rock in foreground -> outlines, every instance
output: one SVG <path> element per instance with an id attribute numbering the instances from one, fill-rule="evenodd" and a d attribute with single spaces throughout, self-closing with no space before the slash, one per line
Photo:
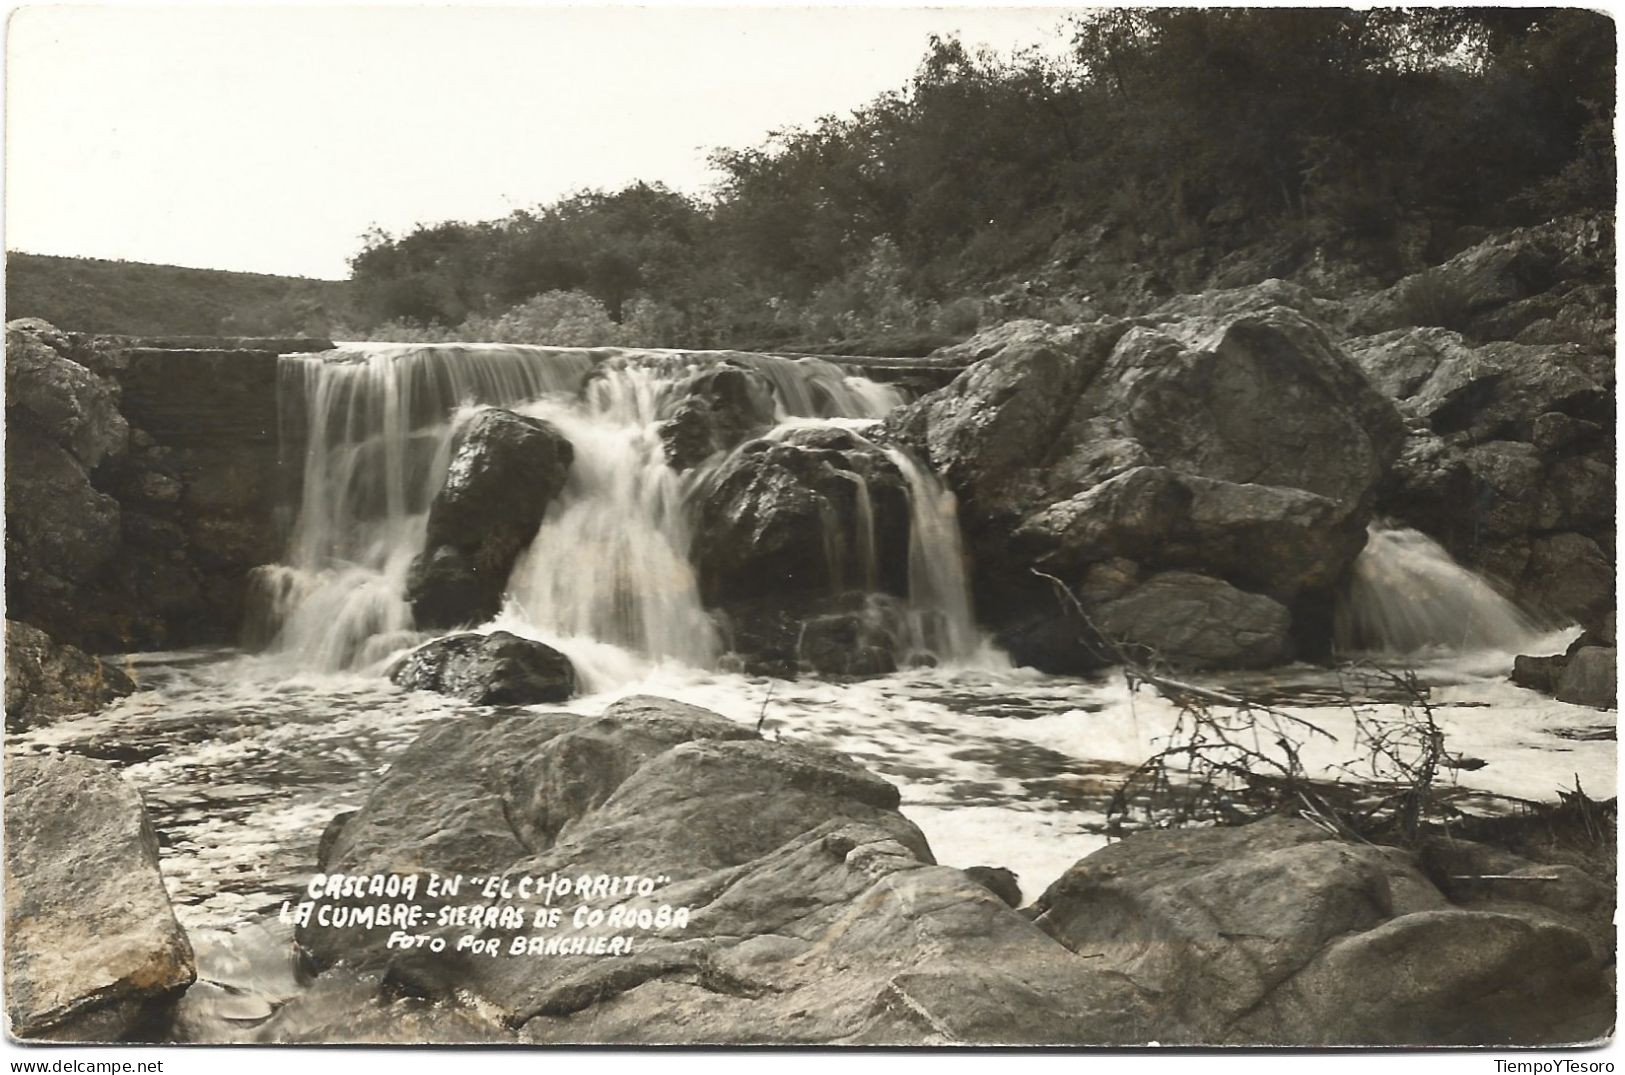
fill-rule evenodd
<path id="1" fill-rule="evenodd" d="M 1609 911 L 1599 886 L 1538 905 L 1477 897 L 1453 904 L 1409 852 L 1342 843 L 1305 821 L 1273 820 L 1245 828 L 1140 835 L 1083 859 L 1039 900 L 1037 924 L 1007 904 L 1020 899 L 1008 871 L 938 867 L 920 831 L 898 811 L 898 790 L 841 755 L 804 745 L 759 739 L 750 728 L 682 703 L 633 696 L 594 719 L 563 714 L 474 715 L 434 725 L 403 753 L 360 811 L 336 823 L 320 859 L 327 874 L 436 873 L 521 880 L 632 875 L 663 878 L 652 894 L 552 899 L 564 922 L 557 930 L 534 923 L 535 897 L 519 924 L 423 927 L 445 951 L 387 945 L 388 928 L 301 926 L 299 943 L 329 975 L 377 974 L 395 996 L 472 999 L 521 1040 L 538 1043 L 697 1044 L 1531 1044 L 1583 1040 L 1607 1032 Z M 633 942 L 614 954 L 524 951 L 527 945 L 568 938 Z M 687 910 L 685 920 L 635 929 L 611 917 L 665 906 Z M 609 921 L 573 928 L 576 908 L 600 909 Z M 483 898 L 423 897 L 429 910 Z"/>
<path id="2" fill-rule="evenodd" d="M 139 795 L 105 763 L 72 756 L 10 757 L 5 762 L 5 985 L 10 1031 L 18 1037 L 68 1041 L 115 1041 L 124 1037 L 193 982 L 195 972 L 192 948 L 173 914 L 158 866 L 158 844 Z"/>
<path id="3" fill-rule="evenodd" d="M 575 672 L 567 657 L 547 645 L 501 631 L 487 634 L 471 632 L 447 636 L 425 644 L 406 656 L 390 673 L 391 681 L 407 689 L 431 691 L 459 697 L 480 705 L 525 705 L 566 700 L 576 692 Z"/>
<path id="4" fill-rule="evenodd" d="M 322 963 L 385 964 L 389 979 L 416 995 L 448 997 L 465 991 L 495 1008 L 527 1040 L 539 1042 L 893 1044 L 1127 1042 L 1144 1033 L 1146 1010 L 1131 983 L 1078 961 L 964 872 L 934 865 L 923 837 L 897 810 L 898 790 L 838 754 L 801 745 L 760 740 L 750 729 L 700 709 L 659 699 L 627 698 L 596 719 L 556 715 L 475 716 L 434 726 L 403 754 L 360 812 L 344 824 L 321 864 L 327 872 L 387 871 L 404 862 L 443 873 L 670 875 L 671 882 L 633 907 L 663 903 L 692 909 L 686 928 L 636 930 L 636 948 L 622 956 L 463 956 L 385 950 L 385 932 L 301 929 L 300 940 Z M 495 929 L 480 934 L 508 946 L 511 937 Z M 567 923 L 575 901 L 562 900 Z"/>
<path id="5" fill-rule="evenodd" d="M 1435 886 L 1412 855 L 1399 849 L 1342 843 L 1306 820 L 1274 818 L 1242 828 L 1141 833 L 1081 860 L 1039 898 L 1037 922 L 1070 950 L 1162 997 L 1158 1041 L 1176 1043 L 1318 1046 L 1377 1045 L 1536 1045 L 1592 1040 L 1609 1033 L 1611 1018 L 1611 930 L 1604 915 L 1585 917 L 1510 899 L 1478 899 L 1455 905 Z"/>

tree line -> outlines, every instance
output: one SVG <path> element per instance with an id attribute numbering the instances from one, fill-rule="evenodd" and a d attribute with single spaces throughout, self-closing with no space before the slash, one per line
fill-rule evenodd
<path id="1" fill-rule="evenodd" d="M 587 191 L 497 221 L 426 223 L 403 235 L 370 233 L 350 264 L 359 331 L 381 338 L 482 338 L 577 343 L 922 350 L 1010 313 L 1075 319 L 1203 284 L 1228 265 L 1278 276 L 1319 258 L 1382 281 L 1446 257 L 1480 231 L 1614 204 L 1614 33 L 1607 15 L 1576 9 L 1183 9 L 1092 10 L 1069 21 L 1064 47 L 999 54 L 934 37 L 912 80 L 851 113 L 771 134 L 761 145 L 715 151 L 716 191 L 701 199 L 642 181 L 615 192 Z"/>

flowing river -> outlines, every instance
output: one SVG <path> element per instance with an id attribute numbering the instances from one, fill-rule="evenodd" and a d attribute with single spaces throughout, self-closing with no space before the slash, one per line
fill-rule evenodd
<path id="1" fill-rule="evenodd" d="M 297 398 L 308 427 L 302 496 L 285 563 L 264 568 L 257 580 L 256 652 L 228 649 L 130 655 L 124 663 L 141 690 L 99 714 L 8 737 L 11 752 L 70 751 L 115 761 L 142 791 L 162 844 L 162 866 L 177 912 L 200 954 L 192 1037 L 229 1039 L 299 992 L 289 933 L 274 913 L 315 872 L 317 840 L 333 815 L 359 806 L 393 757 L 430 722 L 471 709 L 456 699 L 393 687 L 383 669 L 421 639 L 404 594 L 407 571 L 424 544 L 426 508 L 445 475 L 456 430 L 477 405 L 500 404 L 553 422 L 576 448 L 569 481 L 514 570 L 497 627 L 553 644 L 575 663 L 583 694 L 565 704 L 530 707 L 595 715 L 617 697 L 644 692 L 698 704 L 776 737 L 843 750 L 901 787 L 904 813 L 921 827 L 942 864 L 1014 869 L 1028 900 L 1108 837 L 1107 803 L 1127 774 L 1170 739 L 1179 711 L 1149 686 L 1132 690 L 1119 672 L 1082 680 L 1013 667 L 975 625 L 952 495 L 917 461 L 892 450 L 912 497 L 908 590 L 897 673 L 862 680 L 774 679 L 723 670 L 720 638 L 695 585 L 686 501 L 705 473 L 680 475 L 666 466 L 656 430 L 682 380 L 710 358 L 655 351 L 604 364 L 585 351 L 510 347 L 360 345 L 284 360 L 284 390 Z M 1337 626 L 1340 645 L 1384 666 L 1417 670 L 1455 763 L 1441 775 L 1462 808 L 1498 812 L 1581 785 L 1595 799 L 1616 794 L 1615 715 L 1560 703 L 1506 682 L 1515 652 L 1559 652 L 1575 632 L 1543 633 L 1420 533 L 1377 528 L 1360 560 Z M 1375 676 L 1293 665 L 1266 673 L 1206 675 L 1201 685 L 1264 700 L 1329 732 L 1303 744 L 1303 762 L 1313 776 L 1359 775 L 1355 709 L 1370 719 L 1398 719 L 1405 707 Z M 781 431 L 823 423 L 861 432 L 901 399 L 896 391 L 816 362 L 733 355 L 772 382 Z M 860 517 L 828 520 L 834 546 L 858 550 L 849 578 L 869 572 Z"/>

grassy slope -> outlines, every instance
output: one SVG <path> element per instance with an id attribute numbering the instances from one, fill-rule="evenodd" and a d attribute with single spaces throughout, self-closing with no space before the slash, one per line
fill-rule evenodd
<path id="1" fill-rule="evenodd" d="M 324 334 L 348 313 L 348 282 L 332 281 L 116 261 L 11 253 L 6 256 L 6 318 L 39 317 L 67 330 L 152 335 L 243 335 Z"/>

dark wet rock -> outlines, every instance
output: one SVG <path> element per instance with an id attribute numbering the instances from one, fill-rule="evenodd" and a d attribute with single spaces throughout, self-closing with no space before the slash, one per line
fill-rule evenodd
<path id="1" fill-rule="evenodd" d="M 130 1033 L 190 985 L 195 976 L 192 948 L 176 921 L 159 871 L 158 844 L 137 791 L 120 779 L 108 763 L 69 755 L 8 757 L 5 767 L 5 971 L 7 1012 L 11 1033 L 19 1037 L 65 1041 L 116 1041 Z"/>
<path id="2" fill-rule="evenodd" d="M 1516 658 L 1511 678 L 1512 682 L 1570 703 L 1600 709 L 1617 709 L 1617 682 L 1616 613 L 1611 611 L 1591 621 L 1594 625 L 1581 633 L 1562 655 L 1521 655 Z"/>
<path id="3" fill-rule="evenodd" d="M 407 593 L 420 626 L 448 627 L 488 620 L 500 610 L 503 591 L 516 559 L 534 537 L 548 506 L 564 487 L 574 452 L 569 442 L 548 423 L 491 407 L 476 414 L 459 433 L 443 487 L 430 505 L 425 551 L 412 566 Z"/>
<path id="4" fill-rule="evenodd" d="M 248 575 L 280 553 L 284 534 L 278 512 L 291 488 L 279 452 L 278 355 L 298 341 L 266 341 L 263 349 L 202 348 L 196 339 L 179 349 L 145 346 L 138 340 L 57 331 L 41 321 L 11 325 L 8 376 L 8 592 L 10 613 L 89 653 L 114 652 L 236 641 L 243 622 Z"/>
<path id="5" fill-rule="evenodd" d="M 1510 679 L 1514 684 L 1549 695 L 1554 695 L 1568 660 L 1566 655 L 1537 656 L 1529 655 L 1519 655 L 1515 659 Z"/>
<path id="6" fill-rule="evenodd" d="M 1115 653 L 1099 639 L 1098 634 L 1065 604 L 1061 602 L 1056 613 L 1039 612 L 1020 619 L 1009 620 L 992 634 L 994 643 L 1006 653 L 1017 666 L 1057 675 L 1081 675 L 1110 666 L 1116 659 Z M 1034 600 L 1048 600 L 1047 595 L 1038 594 Z"/>
<path id="7" fill-rule="evenodd" d="M 1595 646 L 1581 649 L 1568 658 L 1554 692 L 1558 700 L 1599 709 L 1617 709 L 1617 649 L 1613 647 Z"/>
<path id="8" fill-rule="evenodd" d="M 390 679 L 401 687 L 452 695 L 480 705 L 526 705 L 565 700 L 575 694 L 576 680 L 574 669 L 567 657 L 547 645 L 502 631 L 484 634 L 470 632 L 443 637 L 427 643 L 408 654 L 391 670 Z"/>
<path id="9" fill-rule="evenodd" d="M 1617 613 L 1611 609 L 1605 615 L 1591 620 L 1582 634 L 1571 647 L 1570 652 L 1588 646 L 1617 646 Z"/>
<path id="10" fill-rule="evenodd" d="M 13 732 L 44 724 L 63 716 L 94 711 L 135 690 L 135 684 L 123 671 L 72 646 L 56 642 L 45 633 L 25 623 L 7 619 L 5 625 L 5 730 Z"/>
<path id="11" fill-rule="evenodd" d="M 417 624 L 426 627 L 468 625 L 488 619 L 500 611 L 501 593 L 486 574 L 478 570 L 472 555 L 454 546 L 442 545 L 427 549 L 414 560 L 408 575 L 408 592 Z M 500 568 L 489 575 L 503 574 L 505 587 L 507 575 Z M 511 562 L 505 570 L 511 572 Z"/>
<path id="12" fill-rule="evenodd" d="M 908 492 L 901 472 L 885 451 L 854 432 L 830 428 L 808 428 L 745 443 L 708 476 L 698 495 L 695 549 L 702 591 L 708 604 L 725 606 L 769 592 L 792 604 L 853 589 L 904 594 L 907 586 L 909 515 Z"/>
<path id="13" fill-rule="evenodd" d="M 1144 574 L 1173 569 L 1206 575 L 1302 613 L 1292 627 L 1308 651 L 1324 646 L 1329 629 L 1322 609 L 1330 589 L 1360 550 L 1378 483 L 1404 440 L 1401 417 L 1319 327 L 1296 308 L 1315 304 L 1290 286 L 1260 286 L 1179 299 L 1134 323 L 1105 321 L 1069 328 L 1020 321 L 962 345 L 984 356 L 955 382 L 888 417 L 887 435 L 923 454 L 957 494 L 978 575 L 977 601 L 998 631 L 1033 638 L 1051 668 L 1090 663 L 1082 639 L 1068 661 L 1061 638 L 1072 631 L 1044 632 L 1034 610 L 1065 620 L 1067 600 L 1027 576 L 1033 567 L 1057 576 L 1088 608 L 1122 596 L 1091 595 L 1099 565 L 1129 560 Z"/>
<path id="14" fill-rule="evenodd" d="M 1012 908 L 1020 907 L 1022 902 L 1022 894 L 1016 874 L 1004 867 L 974 866 L 963 870 L 966 875 L 992 892 Z"/>
<path id="15" fill-rule="evenodd" d="M 60 444 L 27 426 L 9 428 L 6 439 L 6 504 L 7 594 L 10 613 L 40 623 L 67 638 L 75 638 L 73 618 L 96 611 L 85 598 L 87 587 L 118 552 L 120 539 L 120 509 L 116 500 L 94 488 L 80 463 Z"/>
<path id="16" fill-rule="evenodd" d="M 660 433 L 668 463 L 676 470 L 686 470 L 767 431 L 775 423 L 775 399 L 771 381 L 758 371 L 730 363 L 721 363 L 692 374 L 673 390 L 676 401 L 670 414 L 662 419 Z"/>
<path id="17" fill-rule="evenodd" d="M 692 707 L 659 699 L 630 698 L 592 719 L 559 715 L 476 716 L 435 726 L 404 752 L 322 861 L 328 871 L 387 871 L 409 861 L 416 869 L 518 876 L 588 873 L 670 875 L 670 884 L 630 906 L 678 905 L 692 910 L 686 929 L 639 930 L 633 953 L 617 957 L 422 957 L 384 950 L 382 937 L 302 928 L 301 942 L 324 959 L 377 964 L 397 987 L 420 996 L 473 996 L 530 1042 L 1041 1043 L 1145 1040 L 1150 1007 L 1130 982 L 1073 957 L 963 871 L 934 866 L 920 832 L 897 812 L 897 790 L 836 753 L 757 738 L 750 729 Z M 577 902 L 562 899 L 567 919 Z"/>
<path id="18" fill-rule="evenodd" d="M 1162 998 L 1163 1044 L 1534 1044 L 1584 1040 L 1607 1032 L 1611 1019 L 1611 994 L 1604 961 L 1582 929 L 1552 916 L 1548 909 L 1504 901 L 1456 907 L 1431 883 L 1406 851 L 1340 843 L 1306 821 L 1275 818 L 1244 827 L 1138 834 L 1085 858 L 1048 889 L 1036 904 L 1039 925 L 1078 955 L 1092 957 L 1101 970 L 1119 970 Z"/>
<path id="19" fill-rule="evenodd" d="M 1269 598 L 1241 591 L 1220 580 L 1187 572 L 1165 572 L 1152 577 L 1125 596 L 1100 605 L 1092 615 L 1097 628 L 1109 641 L 1137 657 L 1186 668 L 1259 668 L 1287 662 L 1292 657 L 1289 610 Z"/>
<path id="20" fill-rule="evenodd" d="M 1566 449 L 1600 439 L 1605 431 L 1604 425 L 1597 421 L 1578 418 L 1558 412 L 1546 412 L 1537 416 L 1530 425 L 1532 443 L 1547 457 L 1558 457 L 1564 454 Z"/>
<path id="21" fill-rule="evenodd" d="M 855 590 L 831 597 L 804 597 L 791 604 L 772 594 L 752 601 L 732 602 L 718 617 L 726 647 L 725 664 L 747 674 L 791 678 L 808 673 L 848 676 L 876 675 L 890 673 L 907 660 L 905 610 L 898 598 Z"/>
<path id="22" fill-rule="evenodd" d="M 805 620 L 801 628 L 797 654 L 800 666 L 822 675 L 859 676 L 885 675 L 897 670 L 897 654 L 902 640 L 904 611 L 895 602 L 880 595 L 865 598 L 862 607 L 813 616 Z"/>

